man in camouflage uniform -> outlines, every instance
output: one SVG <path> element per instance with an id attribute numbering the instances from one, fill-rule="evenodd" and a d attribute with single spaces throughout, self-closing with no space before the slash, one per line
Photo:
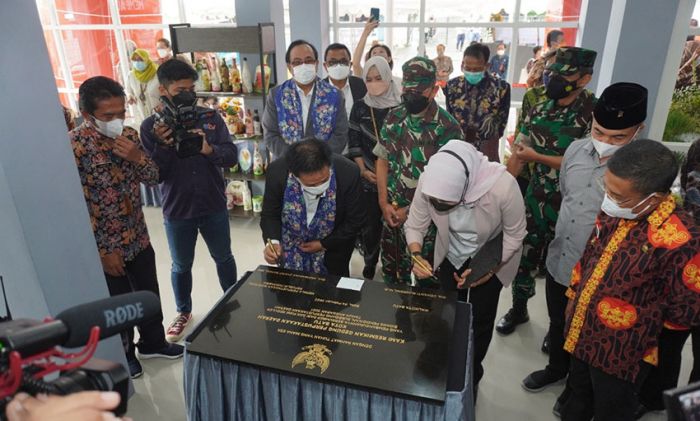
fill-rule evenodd
<path id="1" fill-rule="evenodd" d="M 594 94 L 584 88 L 591 80 L 596 51 L 580 48 L 558 48 L 555 62 L 548 67 L 551 75 L 545 90 L 546 98 L 533 105 L 521 123 L 514 147 L 514 153 L 508 164 L 509 171 L 516 177 L 526 163 L 533 163 L 528 186 L 524 197 L 525 201 L 528 233 L 524 241 L 524 248 L 518 273 L 512 285 L 513 307 L 499 321 L 496 327 L 497 332 L 506 335 L 512 333 L 517 325 L 528 321 L 527 300 L 535 294 L 535 277 L 543 263 L 548 245 L 554 236 L 554 230 L 561 201 L 559 186 L 559 170 L 565 150 L 572 141 L 589 136 L 592 120 L 592 113 L 595 102 Z"/>
<path id="2" fill-rule="evenodd" d="M 383 228 L 381 240 L 381 257 L 384 281 L 388 283 L 411 283 L 412 262 L 402 227 L 407 218 L 408 211 L 420 176 L 430 157 L 450 139 L 465 139 L 457 121 L 434 101 L 439 88 L 436 84 L 436 68 L 434 62 L 423 57 L 416 57 L 403 64 L 403 88 L 402 103 L 387 114 L 378 142 L 373 152 L 377 157 L 376 170 L 379 204 L 383 214 Z M 436 231 L 434 224 L 426 236 L 423 246 L 422 256 L 432 256 Z"/>

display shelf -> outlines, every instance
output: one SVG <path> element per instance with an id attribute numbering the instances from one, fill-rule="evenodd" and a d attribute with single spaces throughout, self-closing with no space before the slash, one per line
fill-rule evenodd
<path id="1" fill-rule="evenodd" d="M 255 175 L 251 173 L 245 173 L 237 172 L 233 173 L 226 171 L 224 177 L 229 180 L 233 180 L 256 181 L 265 181 L 265 175 Z"/>
<path id="2" fill-rule="evenodd" d="M 242 206 L 237 206 L 232 209 L 229 210 L 229 217 L 238 218 L 251 218 L 260 217 L 260 213 L 256 213 L 251 210 L 246 212 Z"/>
<path id="3" fill-rule="evenodd" d="M 200 97 L 204 98 L 213 96 L 218 97 L 228 97 L 248 99 L 263 99 L 263 94 L 259 93 L 253 93 L 247 94 L 241 93 L 237 93 L 221 91 L 217 92 L 213 91 L 197 91 L 196 93 L 197 97 Z"/>

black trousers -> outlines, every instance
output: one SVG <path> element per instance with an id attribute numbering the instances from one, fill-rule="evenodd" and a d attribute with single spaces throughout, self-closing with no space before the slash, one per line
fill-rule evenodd
<path id="1" fill-rule="evenodd" d="M 564 341 L 565 315 L 568 299 L 565 294 L 568 287 L 558 284 L 548 272 L 546 278 L 546 298 L 548 313 L 550 321 L 549 328 L 550 351 L 548 364 L 546 370 L 554 375 L 564 377 L 567 373 L 569 369 L 569 364 L 570 354 L 563 349 Z"/>
<path id="2" fill-rule="evenodd" d="M 663 329 L 659 338 L 658 353 L 658 366 L 651 369 L 649 375 L 643 385 L 639 395 L 640 401 L 648 408 L 654 410 L 664 410 L 663 398 L 663 391 L 677 387 L 681 366 L 681 353 L 688 336 L 692 334 L 693 368 L 690 376 L 689 383 L 700 381 L 700 328 L 696 327 L 690 330 L 679 330 Z"/>
<path id="3" fill-rule="evenodd" d="M 637 394 L 639 387 L 646 377 L 650 366 L 642 362 L 642 367 L 636 383 L 627 382 L 604 372 L 572 356 L 570 363 L 569 376 L 567 381 L 568 395 L 562 403 L 561 416 L 562 421 L 589 421 L 593 418 L 597 421 L 634 421 L 636 409 L 638 405 Z"/>
<path id="4" fill-rule="evenodd" d="M 150 291 L 159 296 L 159 290 L 156 273 L 155 254 L 150 244 L 146 249 L 137 254 L 134 259 L 125 263 L 126 276 L 116 277 L 105 274 L 110 295 L 114 296 L 137 291 Z M 141 352 L 152 352 L 162 348 L 166 345 L 162 311 L 159 311 L 158 316 L 138 326 L 140 338 L 137 346 Z M 134 332 L 132 328 L 121 335 L 126 355 L 128 360 L 135 360 Z"/>
<path id="5" fill-rule="evenodd" d="M 472 307 L 472 325 L 474 337 L 474 358 L 473 362 L 474 384 L 474 390 L 476 394 L 478 384 L 484 373 L 482 362 L 485 357 L 492 339 L 499 298 L 502 287 L 500 280 L 494 275 L 486 283 L 474 288 L 459 290 L 458 297 L 460 301 L 469 302 Z M 443 287 L 449 285 L 456 286 L 453 275 L 457 270 L 446 258 L 439 268 L 439 279 Z M 466 270 L 461 268 L 460 273 Z"/>
<path id="6" fill-rule="evenodd" d="M 365 266 L 376 267 L 379 258 L 380 250 L 380 243 L 382 228 L 382 213 L 378 201 L 378 193 L 365 188 L 363 197 L 366 204 L 367 214 L 367 222 L 362 232 L 362 239 L 364 251 L 364 260 Z"/>
<path id="7" fill-rule="evenodd" d="M 344 244 L 340 245 L 332 250 L 328 250 L 325 252 L 324 263 L 328 272 L 330 275 L 345 276 L 349 276 L 349 266 L 354 248 L 355 242 L 351 240 Z"/>

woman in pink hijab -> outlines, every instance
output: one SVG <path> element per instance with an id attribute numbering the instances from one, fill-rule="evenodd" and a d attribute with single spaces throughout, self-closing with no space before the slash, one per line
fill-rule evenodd
<path id="1" fill-rule="evenodd" d="M 433 155 L 420 178 L 405 227 L 405 232 L 409 249 L 414 257 L 413 274 L 419 279 L 433 278 L 445 289 L 459 288 L 458 299 L 471 303 L 474 338 L 474 393 L 483 374 L 482 363 L 491 340 L 500 292 L 503 286 L 509 286 L 516 274 L 522 250 L 522 242 L 526 234 L 526 226 L 524 202 L 515 178 L 499 163 L 491 162 L 472 145 L 461 140 L 451 140 Z M 421 254 L 423 238 L 432 220 L 437 227 L 434 257 L 436 272 Z"/>

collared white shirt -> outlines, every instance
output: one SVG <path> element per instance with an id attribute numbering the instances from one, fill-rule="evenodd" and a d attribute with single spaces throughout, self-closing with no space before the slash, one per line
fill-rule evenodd
<path id="1" fill-rule="evenodd" d="M 306 130 L 309 113 L 312 99 L 315 87 L 310 90 L 308 94 L 305 94 L 301 88 L 296 84 L 295 85 L 297 90 L 300 98 L 302 108 L 303 126 L 305 136 L 306 134 Z"/>
<path id="2" fill-rule="evenodd" d="M 325 192 L 320 195 L 314 195 L 307 192 L 303 191 L 305 205 L 306 211 L 307 227 L 310 226 L 313 219 L 317 211 L 318 205 L 321 198 L 325 196 Z"/>
<path id="3" fill-rule="evenodd" d="M 342 89 L 345 101 L 346 114 L 349 120 L 350 115 L 354 102 L 354 101 L 350 85 L 349 77 L 346 81 L 345 85 Z"/>

